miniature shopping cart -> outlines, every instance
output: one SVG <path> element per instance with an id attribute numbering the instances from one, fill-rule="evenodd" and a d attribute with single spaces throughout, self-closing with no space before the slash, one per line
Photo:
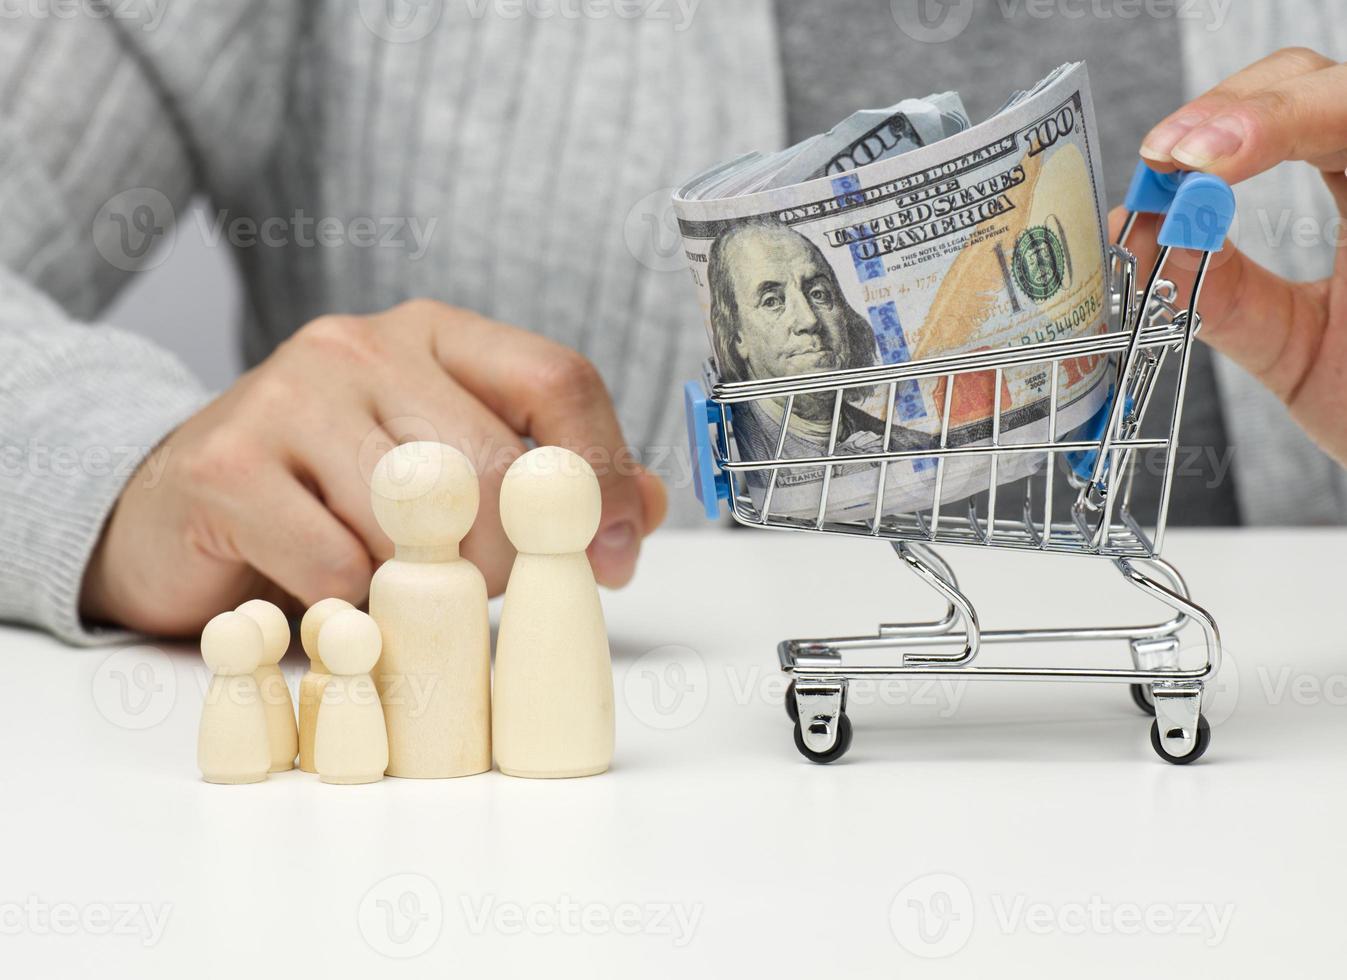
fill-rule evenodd
<path id="1" fill-rule="evenodd" d="M 799 751 L 812 762 L 831 763 L 848 750 L 853 733 L 846 712 L 850 681 L 896 678 L 1089 681 L 1129 684 L 1133 701 L 1154 718 L 1150 742 L 1164 760 L 1181 765 L 1203 756 L 1211 736 L 1202 708 L 1204 684 L 1219 669 L 1221 646 L 1215 620 L 1193 601 L 1177 569 L 1161 558 L 1188 367 L 1199 325 L 1198 298 L 1212 253 L 1221 250 L 1234 213 L 1234 198 L 1227 184 L 1209 175 L 1155 172 L 1139 164 L 1127 196 L 1128 220 L 1107 257 L 1108 331 L 1097 335 L 878 366 L 763 380 L 721 382 L 709 360 L 704 381 L 687 383 L 685 396 L 696 493 L 712 519 L 726 499 L 738 524 L 885 539 L 917 577 L 946 601 L 945 615 L 936 621 L 881 625 L 873 636 L 785 640 L 777 647 L 781 668 L 792 676 L 785 703 Z M 1110 560 L 1128 583 L 1172 609 L 1171 617 L 1156 625 L 983 630 L 974 603 L 961 591 L 952 568 L 931 545 L 946 545 L 1083 555 Z M 977 663 L 984 644 L 1126 640 L 1132 667 L 984 666 Z M 1003 374 L 1033 365 L 1047 373 L 1046 437 L 1024 442 L 1001 432 Z M 929 446 L 895 449 L 890 438 L 900 386 L 924 379 L 943 391 L 943 416 Z M 1082 358 L 1101 358 L 1110 388 L 1102 409 L 1069 432 L 1059 432 L 1059 376 Z M 848 394 L 887 385 L 884 439 L 873 452 L 839 451 L 839 423 Z M 994 375 L 990 436 L 972 442 L 951 440 L 951 397 L 960 377 Z M 783 454 L 797 398 L 831 398 L 832 419 L 826 454 L 807 457 Z M 904 461 L 928 460 L 934 485 L 929 506 L 910 513 L 887 513 L 884 498 L 891 468 Z M 873 506 L 834 514 L 828 495 L 835 471 L 860 465 L 877 470 Z M 822 472 L 817 515 L 803 517 L 772 506 L 783 476 L 804 468 Z M 1141 212 L 1163 215 L 1155 264 L 1139 289 L 1136 260 L 1124 247 Z M 942 481 L 947 467 L 965 467 L 972 461 L 986 468 L 985 493 L 942 508 Z M 768 402 L 781 422 L 774 448 L 735 434 L 736 414 Z M 1179 308 L 1176 286 L 1161 275 L 1174 248 L 1197 252 L 1198 262 L 1187 306 Z M 1035 454 L 1045 464 L 1020 481 L 998 486 L 998 466 L 1023 465 L 1023 454 Z M 1134 513 L 1133 484 L 1147 478 L 1160 481 L 1151 513 Z M 1201 637 L 1201 663 L 1181 664 L 1180 633 L 1193 623 Z M 1147 413 L 1163 388 L 1173 395 L 1172 408 Z"/>

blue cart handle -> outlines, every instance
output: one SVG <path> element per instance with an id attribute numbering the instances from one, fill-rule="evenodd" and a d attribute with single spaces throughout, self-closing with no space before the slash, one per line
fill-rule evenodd
<path id="1" fill-rule="evenodd" d="M 1142 159 L 1137 164 L 1124 200 L 1124 206 L 1128 211 L 1145 213 L 1166 214 L 1187 172 L 1183 171 L 1163 172 L 1153 170 Z"/>
<path id="2" fill-rule="evenodd" d="M 719 500 L 729 500 L 730 490 L 728 475 L 716 469 L 714 448 L 711 441 L 709 427 L 715 425 L 717 432 L 717 444 L 724 444 L 725 436 L 721 428 L 721 408 L 709 401 L 701 382 L 689 381 L 684 384 L 685 412 L 694 491 L 702 504 L 708 519 L 715 520 L 720 516 Z"/>
<path id="3" fill-rule="evenodd" d="M 1236 208 L 1234 194 L 1226 182 L 1215 176 L 1199 173 L 1193 173 L 1184 178 L 1171 204 L 1157 239 L 1161 246 L 1208 252 L 1217 252 L 1222 250 L 1234 218 Z"/>
<path id="4" fill-rule="evenodd" d="M 1235 215 L 1235 197 L 1228 184 L 1220 178 L 1202 173 L 1179 171 L 1164 173 L 1153 170 L 1143 161 L 1139 160 L 1124 202 L 1128 211 L 1166 215 L 1157 240 L 1163 246 L 1209 252 L 1221 251 Z"/>
<path id="5" fill-rule="evenodd" d="M 1124 203 L 1133 216 L 1139 213 L 1161 214 L 1165 216 L 1156 240 L 1160 246 L 1212 253 L 1222 250 L 1234 218 L 1236 206 L 1233 192 L 1224 180 L 1209 174 L 1184 171 L 1160 172 L 1152 169 L 1142 160 L 1137 163 Z M 1078 429 L 1078 438 L 1091 441 L 1102 440 L 1113 412 L 1115 389 L 1111 387 L 1098 411 Z M 1083 479 L 1092 479 L 1100 451 L 1092 449 L 1067 453 L 1066 460 L 1074 472 Z M 1124 410 L 1129 415 L 1133 408 L 1132 398 L 1129 394 Z M 1127 358 L 1132 356 L 1137 342 L 1134 337 Z M 1130 218 L 1122 239 L 1131 226 Z"/>

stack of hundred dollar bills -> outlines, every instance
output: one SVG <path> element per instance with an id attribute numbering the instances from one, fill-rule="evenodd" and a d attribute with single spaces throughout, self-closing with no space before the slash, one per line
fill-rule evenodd
<path id="1" fill-rule="evenodd" d="M 674 205 L 721 381 L 740 381 L 824 373 L 1082 336 L 1106 330 L 1105 210 L 1095 120 L 1084 63 L 1064 64 L 1028 91 L 1016 92 L 990 119 L 972 127 L 957 93 L 948 92 L 855 113 L 829 131 L 775 153 L 751 153 L 694 177 L 674 194 Z M 938 378 L 899 383 L 890 407 L 890 385 L 854 390 L 838 412 L 834 455 L 883 451 L 886 413 L 892 411 L 888 452 L 938 447 L 947 382 Z M 734 430 L 740 459 L 806 458 L 827 457 L 833 429 L 834 393 L 795 396 L 789 419 L 784 398 L 735 405 Z M 1047 441 L 1051 374 L 1042 363 L 1005 370 L 1001 394 L 1000 444 Z M 1063 438 L 1100 411 L 1107 394 L 1104 360 L 1082 358 L 1059 369 L 1057 438 Z M 987 445 L 992 434 L 993 374 L 963 375 L 952 394 L 948 446 Z M 825 517 L 830 520 L 868 519 L 876 507 L 878 464 L 860 461 L 832 467 Z M 883 514 L 906 514 L 933 506 L 936 459 L 922 456 L 891 462 L 885 480 Z M 777 470 L 771 503 L 772 517 L 816 517 L 824 483 L 822 466 L 803 465 Z M 942 479 L 942 505 L 988 488 L 990 464 L 986 458 L 948 457 Z M 1043 465 L 1042 453 L 1003 456 L 995 472 L 998 484 L 1020 479 Z M 760 507 L 771 474 L 751 473 L 745 486 Z"/>

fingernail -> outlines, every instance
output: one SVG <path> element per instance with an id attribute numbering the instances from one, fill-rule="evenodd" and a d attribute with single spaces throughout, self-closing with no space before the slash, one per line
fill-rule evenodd
<path id="1" fill-rule="evenodd" d="M 637 542 L 637 532 L 634 524 L 627 522 L 622 522 L 601 530 L 594 541 L 596 549 L 613 556 L 624 556 L 633 550 Z"/>
<path id="2" fill-rule="evenodd" d="M 635 524 L 628 522 L 621 522 L 600 530 L 589 551 L 596 578 L 600 583 L 610 587 L 619 587 L 626 584 L 633 575 L 639 547 L 639 538 Z"/>
<path id="3" fill-rule="evenodd" d="M 1173 117 L 1158 126 L 1147 135 L 1142 144 L 1140 152 L 1142 156 L 1155 160 L 1169 160 L 1173 147 L 1207 117 L 1199 113 L 1184 113 Z"/>
<path id="4" fill-rule="evenodd" d="M 1202 169 L 1219 159 L 1231 156 L 1238 152 L 1242 146 L 1245 138 L 1243 123 L 1237 116 L 1220 116 L 1196 129 L 1172 148 L 1171 155 L 1176 161 L 1195 169 Z"/>

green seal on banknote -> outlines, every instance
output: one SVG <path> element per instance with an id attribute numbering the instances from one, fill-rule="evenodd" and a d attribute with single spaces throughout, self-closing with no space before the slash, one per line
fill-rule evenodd
<path id="1" fill-rule="evenodd" d="M 1044 224 L 1027 228 L 1018 238 L 1014 249 L 1012 267 L 1016 283 L 1025 295 L 1036 301 L 1043 301 L 1052 297 L 1062 288 L 1066 273 L 1066 258 L 1064 248 L 1059 236 Z"/>

